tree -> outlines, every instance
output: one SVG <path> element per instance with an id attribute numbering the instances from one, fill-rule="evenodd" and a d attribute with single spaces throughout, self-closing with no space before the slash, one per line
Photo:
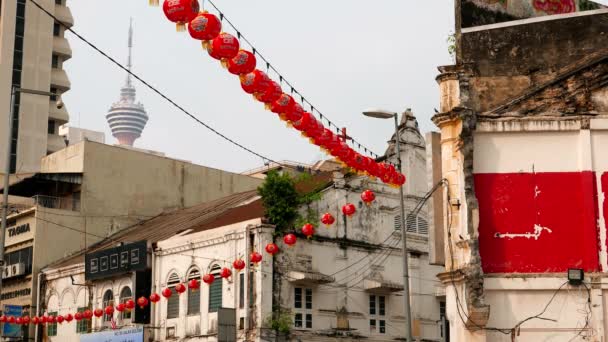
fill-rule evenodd
<path id="1" fill-rule="evenodd" d="M 287 174 L 281 174 L 273 170 L 269 172 L 263 184 L 258 188 L 258 192 L 262 199 L 263 204 L 265 208 L 265 214 L 269 221 L 276 226 L 278 231 L 289 229 L 298 215 L 298 206 L 300 203 L 299 196 L 296 190 L 294 180 Z"/>

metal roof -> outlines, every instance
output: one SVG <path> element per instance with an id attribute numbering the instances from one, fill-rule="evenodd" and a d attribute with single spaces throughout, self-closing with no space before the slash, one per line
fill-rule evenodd
<path id="1" fill-rule="evenodd" d="M 84 262 L 84 254 L 114 247 L 121 242 L 133 242 L 145 240 L 153 244 L 184 232 L 193 233 L 215 228 L 264 216 L 264 208 L 256 190 L 239 193 L 188 208 L 162 214 L 124 229 L 93 245 L 86 249 L 52 263 L 44 268 L 59 268 Z"/>

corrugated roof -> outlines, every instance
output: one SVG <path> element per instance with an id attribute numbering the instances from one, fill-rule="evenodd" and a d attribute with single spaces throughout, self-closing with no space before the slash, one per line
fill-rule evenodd
<path id="1" fill-rule="evenodd" d="M 82 250 L 73 255 L 67 257 L 50 264 L 46 268 L 59 268 L 84 262 L 84 254 L 114 247 L 121 242 L 132 242 L 144 240 L 154 243 L 161 241 L 188 230 L 192 233 L 219 227 L 226 225 L 264 216 L 264 209 L 256 190 L 246 192 L 238 193 L 188 208 L 172 212 L 160 214 L 160 215 L 124 229 L 93 245 L 86 250 Z"/>

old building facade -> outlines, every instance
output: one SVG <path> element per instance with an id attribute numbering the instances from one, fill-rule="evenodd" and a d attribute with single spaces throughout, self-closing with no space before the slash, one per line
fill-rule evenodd
<path id="1" fill-rule="evenodd" d="M 433 227 L 437 244 L 431 248 L 447 268 L 440 278 L 446 286 L 448 314 L 452 341 L 605 341 L 608 309 L 603 298 L 606 292 L 606 204 L 608 157 L 605 148 L 608 143 L 608 49 L 608 10 L 599 6 L 586 11 L 548 12 L 537 18 L 504 17 L 508 11 L 495 11 L 489 1 L 456 1 L 456 65 L 440 67 L 441 111 L 432 118 L 440 130 L 432 150 L 440 159 L 435 165 L 434 182 L 442 182 L 445 186 L 434 209 L 438 219 Z M 582 284 L 568 283 L 568 269 L 583 269 L 586 275 Z M 521 1 L 522 5 L 537 6 L 539 1 Z"/>
<path id="2" fill-rule="evenodd" d="M 8 217 L 8 228 L 5 234 L 5 250 L 9 269 L 3 277 L 2 304 L 20 306 L 25 314 L 35 315 L 37 303 L 38 277 L 40 269 L 52 262 L 92 245 L 108 236 L 168 210 L 190 206 L 238 192 L 255 189 L 261 181 L 252 177 L 244 176 L 138 151 L 87 141 L 82 141 L 42 159 L 42 171 L 22 178 L 10 186 L 9 193 L 23 200 L 21 207 Z M 32 336 L 33 328 L 28 334 Z"/>
<path id="3" fill-rule="evenodd" d="M 272 225 L 265 224 L 264 209 L 256 192 L 238 194 L 154 218 L 139 226 L 114 235 L 94 248 L 98 250 L 115 246 L 121 242 L 148 241 L 152 279 L 152 291 L 157 293 L 211 273 L 217 278 L 211 286 L 203 284 L 198 291 L 189 290 L 152 306 L 150 329 L 144 325 L 153 340 L 188 339 L 194 341 L 218 341 L 218 307 L 234 308 L 237 337 L 239 341 L 262 341 L 276 338 L 306 341 L 324 341 L 335 338 L 391 341 L 404 337 L 402 258 L 398 190 L 363 176 L 349 175 L 337 171 L 316 174 L 315 179 L 323 180 L 319 199 L 302 210 L 302 214 L 318 217 L 327 212 L 336 217 L 336 223 L 326 228 L 315 219 L 315 237 L 309 241 L 295 228 L 294 233 L 299 237 L 296 246 L 288 247 Z M 440 321 L 445 305 L 444 285 L 435 277 L 443 268 L 429 264 L 428 220 L 424 197 L 427 192 L 425 142 L 411 113 L 403 115 L 400 138 L 409 148 L 403 152 L 404 170 L 410 179 L 406 200 L 411 296 L 414 315 L 414 335 L 424 341 L 441 341 Z M 111 300 L 116 304 L 128 297 L 119 295 L 127 288 L 134 294 L 133 276 L 128 274 L 87 282 L 91 295 L 87 298 L 77 284 L 85 284 L 85 271 L 83 253 L 51 265 L 44 270 L 45 285 L 44 312 L 63 314 L 85 307 L 102 308 Z M 239 258 L 246 259 L 253 250 L 262 253 L 264 259 L 258 265 L 250 264 L 241 273 L 232 269 L 232 276 L 224 280 L 218 275 L 224 267 L 232 268 L 232 262 Z M 75 341 L 85 332 L 72 325 L 60 326 L 50 340 Z M 375 202 L 367 207 L 359 197 L 364 189 L 372 189 L 377 195 Z M 348 202 L 354 203 L 358 211 L 351 219 L 342 215 L 341 207 Z M 89 331 L 98 332 L 109 328 L 108 323 L 95 318 Z M 282 251 L 273 258 L 265 252 L 265 246 L 274 241 Z M 119 327 L 138 325 L 114 315 Z M 281 326 L 290 332 L 277 335 L 273 327 Z M 389 159 L 395 159 L 392 142 L 386 154 Z"/>

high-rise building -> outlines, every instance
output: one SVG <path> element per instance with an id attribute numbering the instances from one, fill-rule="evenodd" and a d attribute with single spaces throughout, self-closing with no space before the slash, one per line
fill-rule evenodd
<path id="1" fill-rule="evenodd" d="M 72 51 L 68 42 L 64 36 L 64 27 L 29 1 L 25 0 L 0 1 L 0 147 L 0 173 L 4 173 L 7 152 L 4 147 L 8 139 L 8 123 L 12 86 L 40 91 L 52 92 L 60 95 L 70 89 L 70 81 L 62 67 L 64 62 L 71 58 Z M 58 127 L 66 123 L 69 118 L 67 110 L 63 106 L 57 107 L 58 96 L 51 97 L 24 93 L 16 93 L 13 111 L 13 122 L 10 165 L 10 173 L 25 173 L 39 171 L 42 157 L 65 147 L 64 139 L 58 135 Z M 65 0 L 39 0 L 39 4 L 67 26 L 73 25 L 73 18 Z"/>
<path id="2" fill-rule="evenodd" d="M 132 83 L 131 75 L 127 73 L 126 83 L 121 89 L 121 93 L 120 100 L 112 105 L 106 117 L 113 135 L 118 141 L 119 145 L 133 146 L 134 141 L 139 138 L 148 120 L 148 117 L 144 108 L 143 104 L 135 102 L 136 91 Z M 132 65 L 132 56 L 133 36 L 132 21 L 129 28 L 128 46 L 129 50 L 127 66 L 130 72 Z"/>

